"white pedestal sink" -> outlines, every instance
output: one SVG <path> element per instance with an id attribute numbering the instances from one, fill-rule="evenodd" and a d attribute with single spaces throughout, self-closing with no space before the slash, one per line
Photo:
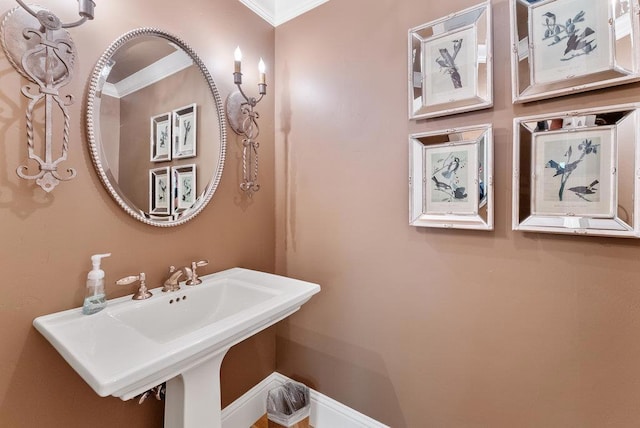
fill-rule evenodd
<path id="1" fill-rule="evenodd" d="M 189 287 L 182 285 L 179 292 L 163 293 L 160 288 L 152 290 L 154 296 L 144 301 L 132 301 L 129 296 L 111 300 L 106 309 L 96 314 L 87 316 L 78 308 L 36 318 L 33 324 L 77 372 L 100 396 L 112 395 L 127 400 L 167 381 L 167 391 L 165 407 L 165 428 L 221 428 L 219 369 L 222 361 L 230 347 L 290 315 L 320 290 L 319 285 L 289 278 L 240 268 L 235 268 L 202 277 L 203 284 Z"/>

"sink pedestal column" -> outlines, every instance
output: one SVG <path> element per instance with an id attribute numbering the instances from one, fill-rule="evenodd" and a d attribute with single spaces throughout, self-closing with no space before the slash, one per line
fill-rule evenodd
<path id="1" fill-rule="evenodd" d="M 164 428 L 170 428 L 222 428 L 221 414 L 220 369 L 222 361 L 228 349 L 225 349 L 172 379 L 167 382 L 165 402 L 165 415 Z"/>

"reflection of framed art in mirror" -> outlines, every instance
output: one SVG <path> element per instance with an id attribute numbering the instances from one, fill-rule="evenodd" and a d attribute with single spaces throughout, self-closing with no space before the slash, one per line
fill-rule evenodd
<path id="1" fill-rule="evenodd" d="M 167 215 L 171 213 L 171 206 L 170 167 L 163 167 L 149 170 L 149 213 L 157 215 Z"/>
<path id="2" fill-rule="evenodd" d="M 193 207 L 196 201 L 196 165 L 193 164 L 176 167 L 172 167 L 172 183 L 173 205 L 173 213 L 180 213 Z"/>
<path id="3" fill-rule="evenodd" d="M 173 159 L 195 157 L 197 153 L 197 107 L 195 103 L 190 105 L 173 110 L 174 125 L 173 134 Z"/>
<path id="4" fill-rule="evenodd" d="M 640 138 L 637 131 L 640 121 L 639 103 L 518 118 L 514 119 L 514 130 L 512 224 L 514 230 L 608 236 L 640 237 L 640 225 L 638 214 L 640 205 L 638 184 L 640 159 Z M 561 127 L 550 127 L 552 123 L 562 123 Z"/>
<path id="5" fill-rule="evenodd" d="M 410 136 L 410 224 L 414 226 L 493 230 L 493 201 L 492 186 L 493 152 L 492 130 L 490 125 L 475 126 L 416 134 Z"/>
<path id="6" fill-rule="evenodd" d="M 151 117 L 150 136 L 150 162 L 158 162 L 171 160 L 171 113 L 165 113 Z"/>

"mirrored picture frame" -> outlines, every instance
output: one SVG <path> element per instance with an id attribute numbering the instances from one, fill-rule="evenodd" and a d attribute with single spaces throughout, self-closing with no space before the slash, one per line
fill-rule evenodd
<path id="1" fill-rule="evenodd" d="M 171 161 L 172 149 L 171 144 L 172 138 L 171 113 L 169 112 L 150 117 L 150 161 L 154 162 Z"/>
<path id="2" fill-rule="evenodd" d="M 490 124 L 479 125 L 409 135 L 409 197 L 410 225 L 424 227 L 493 230 L 493 130 Z"/>
<path id="3" fill-rule="evenodd" d="M 156 215 L 169 215 L 171 212 L 171 182 L 170 167 L 162 167 L 149 170 L 149 213 Z"/>
<path id="4" fill-rule="evenodd" d="M 513 103 L 520 103 L 586 91 L 640 80 L 640 44 L 638 40 L 640 25 L 638 13 L 638 0 L 510 0 L 512 99 Z"/>
<path id="5" fill-rule="evenodd" d="M 190 209 L 195 205 L 197 192 L 196 181 L 196 164 L 190 164 L 174 167 L 171 168 L 172 179 L 172 193 L 173 197 L 172 208 L 174 214 L 183 212 Z"/>
<path id="6" fill-rule="evenodd" d="M 173 110 L 173 158 L 177 159 L 195 157 L 197 154 L 197 107 L 195 103 Z"/>
<path id="7" fill-rule="evenodd" d="M 493 103 L 493 57 L 491 3 L 487 1 L 480 4 L 442 18 L 432 21 L 409 30 L 408 45 L 408 67 L 409 119 L 419 119 L 443 116 L 491 107 Z"/>
<path id="8" fill-rule="evenodd" d="M 512 218 L 512 230 L 603 236 L 640 237 L 638 178 L 640 161 L 640 139 L 637 131 L 640 124 L 639 104 L 621 105 L 524 117 L 514 119 L 514 130 Z"/>

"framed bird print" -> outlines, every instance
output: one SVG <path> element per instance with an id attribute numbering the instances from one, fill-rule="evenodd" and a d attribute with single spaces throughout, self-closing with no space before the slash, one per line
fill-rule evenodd
<path id="1" fill-rule="evenodd" d="M 640 122 L 639 103 L 519 118 L 514 120 L 513 226 L 513 230 L 607 236 L 640 237 L 639 217 L 640 199 L 638 184 L 640 177 L 640 139 L 637 132 Z"/>
<path id="2" fill-rule="evenodd" d="M 491 17 L 491 3 L 487 1 L 481 4 L 422 25 L 409 30 L 408 63 L 409 75 L 409 119 L 417 119 L 441 116 L 491 107 L 493 103 Z"/>
<path id="3" fill-rule="evenodd" d="M 638 0 L 511 0 L 511 33 L 512 53 L 511 57 L 513 102 L 523 102 L 620 84 L 640 79 L 638 60 L 640 53 L 637 41 L 639 26 L 638 14 L 634 13 Z"/>
<path id="4" fill-rule="evenodd" d="M 441 144 L 427 145 L 423 147 L 424 152 L 425 176 L 428 180 L 425 186 L 424 210 L 425 214 L 440 214 L 455 213 L 461 215 L 476 214 L 478 209 L 479 191 L 475 191 L 479 184 L 479 168 L 474 167 L 479 164 L 477 160 L 478 153 L 476 141 L 462 141 L 460 142 L 449 142 Z"/>
<path id="5" fill-rule="evenodd" d="M 150 122 L 150 162 L 156 162 L 167 161 L 171 160 L 171 113 L 165 113 L 151 117 Z"/>
<path id="6" fill-rule="evenodd" d="M 172 191 L 173 201 L 172 203 L 173 213 L 180 213 L 193 207 L 196 201 L 197 190 L 196 185 L 196 165 L 193 164 L 171 167 L 172 177 Z"/>
<path id="7" fill-rule="evenodd" d="M 163 167 L 149 170 L 149 214 L 166 215 L 171 213 L 171 202 L 170 167 Z"/>
<path id="8" fill-rule="evenodd" d="M 414 226 L 493 230 L 492 158 L 492 129 L 490 124 L 460 128 L 411 135 L 409 139 L 410 153 L 410 224 Z"/>
<path id="9" fill-rule="evenodd" d="M 177 159 L 195 157 L 197 153 L 197 106 L 195 103 L 173 110 L 172 114 L 173 120 L 173 159 Z"/>
<path id="10" fill-rule="evenodd" d="M 593 218 L 612 218 L 614 214 L 615 194 L 614 138 L 615 127 L 611 126 L 592 127 L 577 130 L 572 126 L 566 129 L 533 133 L 533 183 L 531 207 L 533 215 L 586 216 Z"/>

